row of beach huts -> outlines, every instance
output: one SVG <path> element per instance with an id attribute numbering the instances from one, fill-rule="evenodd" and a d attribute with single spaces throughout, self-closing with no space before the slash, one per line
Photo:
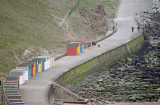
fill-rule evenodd
<path id="1" fill-rule="evenodd" d="M 6 76 L 5 80 L 3 82 L 3 93 L 4 91 L 3 100 L 3 105 L 28 105 L 24 103 L 20 93 L 19 90 L 20 85 L 24 84 L 27 81 L 32 77 L 39 73 L 40 72 L 42 72 L 48 69 L 53 67 L 54 65 L 55 59 L 54 54 L 46 54 L 35 58 L 30 61 L 21 64 L 16 66 L 16 68 L 10 71 L 10 75 Z"/>
<path id="2" fill-rule="evenodd" d="M 75 42 L 71 42 L 67 43 L 67 52 L 66 50 L 67 54 L 66 52 L 67 56 L 74 56 L 78 55 L 83 52 L 84 52 L 84 42 L 82 41 L 73 41 Z"/>
<path id="3" fill-rule="evenodd" d="M 46 55 L 39 56 L 25 63 L 20 64 L 16 66 L 16 68 L 10 71 L 10 75 L 6 76 L 5 80 L 3 82 L 3 93 L 4 91 L 3 100 L 3 104 L 6 105 L 27 105 L 23 100 L 19 91 L 20 84 L 21 85 L 22 85 L 32 77 L 38 74 L 39 73 L 44 71 L 48 69 L 53 67 L 55 64 L 55 58 L 54 54 L 44 54 Z M 66 55 L 69 56 L 74 56 L 79 54 L 83 52 L 84 52 L 84 42 L 82 41 L 73 41 L 75 42 L 71 42 L 67 43 L 66 49 L 67 49 Z"/>

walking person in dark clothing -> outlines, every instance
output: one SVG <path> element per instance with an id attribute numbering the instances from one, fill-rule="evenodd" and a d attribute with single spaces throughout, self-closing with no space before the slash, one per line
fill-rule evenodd
<path id="1" fill-rule="evenodd" d="M 112 28 L 114 33 L 115 27 L 114 25 Z"/>
<path id="2" fill-rule="evenodd" d="M 132 30 L 132 34 L 134 31 L 134 27 L 132 25 L 132 29 L 131 27 Z"/>
<path id="3" fill-rule="evenodd" d="M 139 32 L 140 27 L 138 24 L 137 29 Z"/>

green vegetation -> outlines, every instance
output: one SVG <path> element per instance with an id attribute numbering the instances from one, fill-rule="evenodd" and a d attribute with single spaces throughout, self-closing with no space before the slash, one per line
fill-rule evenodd
<path id="1" fill-rule="evenodd" d="M 83 15 L 85 15 L 86 12 L 88 12 L 88 9 L 92 8 L 92 7 L 97 5 L 98 4 L 102 4 L 104 6 L 106 13 L 107 17 L 113 17 L 114 16 L 114 12 L 116 8 L 118 1 L 119 0 L 82 0 L 84 1 L 79 3 L 78 11 Z"/>
<path id="2" fill-rule="evenodd" d="M 59 41 L 55 39 L 54 41 L 55 37 L 59 38 L 63 35 L 63 31 L 59 28 L 53 19 L 49 12 L 49 8 L 48 7 L 49 3 L 44 0 L 0 0 L 0 51 L 0 57 L 1 61 L 0 64 L 0 68 L 2 72 L 6 72 L 12 68 L 17 64 L 16 60 L 14 56 L 14 51 L 22 60 L 21 55 L 25 49 L 29 48 L 40 49 L 38 48 L 43 48 L 47 49 L 52 48 L 53 45 L 49 43 L 55 43 Z"/>
<path id="3" fill-rule="evenodd" d="M 43 49 L 51 53 L 65 53 L 65 45 L 67 41 L 74 40 L 83 40 L 87 42 L 91 41 L 93 39 L 92 32 L 89 31 L 84 23 L 83 14 L 85 14 L 86 10 L 89 10 L 90 8 L 94 8 L 97 4 L 102 3 L 105 8 L 108 17 L 113 17 L 114 11 L 115 10 L 111 8 L 116 6 L 118 0 L 106 0 L 108 1 L 100 0 L 80 0 L 78 6 L 69 17 L 66 17 L 68 13 L 77 1 L 78 0 L 0 0 L 0 61 L 0 72 L 7 73 L 19 63 L 24 62 L 28 59 L 30 59 L 35 56 L 42 54 L 41 50 Z M 24 55 L 25 50 L 31 51 L 32 55 L 27 58 Z M 59 25 L 65 17 L 66 18 L 66 20 L 60 28 Z"/>

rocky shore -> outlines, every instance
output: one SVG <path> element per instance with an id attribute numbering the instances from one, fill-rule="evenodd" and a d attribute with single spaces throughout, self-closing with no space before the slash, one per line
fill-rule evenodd
<path id="1" fill-rule="evenodd" d="M 137 13 L 136 17 L 138 22 L 140 26 L 144 27 L 144 31 L 146 39 L 146 41 L 142 49 L 133 55 L 128 56 L 126 59 L 122 59 L 114 64 L 110 68 L 104 67 L 104 70 L 100 70 L 103 72 L 96 73 L 93 75 L 89 76 L 83 80 L 81 82 L 77 87 L 74 87 L 75 91 L 74 92 L 85 98 L 87 98 L 95 102 L 102 104 L 107 104 L 115 102 L 156 102 L 160 101 L 160 1 L 158 0 L 153 0 L 153 3 L 152 10 L 148 10 L 141 12 Z"/>
<path id="2" fill-rule="evenodd" d="M 149 44 L 145 44 L 145 46 L 138 52 L 134 55 L 127 57 L 127 59 L 123 59 L 115 64 L 105 71 L 101 73 L 99 73 L 99 76 L 96 75 L 88 77 L 87 79 L 83 80 L 84 85 L 82 83 L 75 92 L 79 94 L 83 97 L 88 98 L 92 100 L 96 100 L 102 102 L 108 101 L 113 102 L 157 102 L 160 97 L 160 61 L 159 57 L 160 53 L 160 49 L 157 47 L 153 47 Z M 96 77 L 97 78 L 93 81 L 89 78 L 94 78 Z"/>
<path id="3" fill-rule="evenodd" d="M 142 12 L 138 12 L 136 16 L 137 20 L 139 24 L 139 25 L 143 26 L 146 33 L 145 33 L 148 39 L 153 40 L 158 40 L 160 36 L 160 1 L 158 0 L 153 0 L 152 2 L 153 6 L 152 4 L 152 10 L 147 10 Z"/>

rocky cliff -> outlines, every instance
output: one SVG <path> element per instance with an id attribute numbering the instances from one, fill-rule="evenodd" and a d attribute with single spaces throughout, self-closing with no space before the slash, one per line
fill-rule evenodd
<path id="1" fill-rule="evenodd" d="M 140 24 L 140 25 L 144 26 L 146 32 L 146 36 L 150 39 L 158 39 L 160 36 L 160 4 L 159 0 L 153 0 L 152 3 L 153 3 L 152 8 L 152 10 L 148 10 L 147 12 L 147 10 L 142 12 L 137 13 L 137 19 Z"/>
<path id="2" fill-rule="evenodd" d="M 86 24 L 88 24 L 90 29 L 96 34 L 97 34 L 101 35 L 106 33 L 107 29 L 106 14 L 106 13 L 102 4 L 98 4 L 96 7 L 89 10 L 87 14 L 86 12 L 85 18 L 86 22 L 85 20 Z"/>

